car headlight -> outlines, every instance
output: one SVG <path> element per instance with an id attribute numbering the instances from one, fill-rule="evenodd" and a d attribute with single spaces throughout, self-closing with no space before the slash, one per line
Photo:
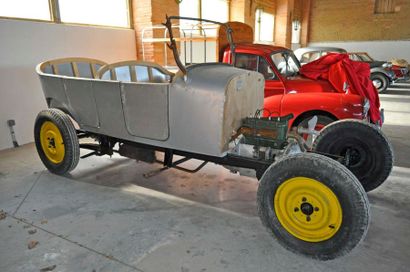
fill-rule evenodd
<path id="1" fill-rule="evenodd" d="M 363 112 L 363 117 L 366 118 L 368 114 L 368 112 L 370 108 L 370 103 L 369 99 L 365 98 L 364 97 Z"/>
<path id="2" fill-rule="evenodd" d="M 382 67 L 385 68 L 390 68 L 394 65 L 391 64 L 393 63 L 387 62 L 383 64 Z"/>

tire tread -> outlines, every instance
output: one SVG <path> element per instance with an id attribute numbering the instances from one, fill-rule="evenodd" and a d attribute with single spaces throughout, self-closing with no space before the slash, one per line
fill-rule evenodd
<path id="1" fill-rule="evenodd" d="M 373 136 L 378 138 L 379 142 L 384 143 L 380 147 L 383 153 L 389 155 L 384 156 L 383 171 L 381 176 L 377 177 L 377 180 L 373 182 L 369 185 L 364 187 L 367 192 L 375 189 L 384 183 L 391 173 L 393 168 L 394 160 L 394 154 L 392 146 L 386 135 L 384 134 L 382 130 L 375 125 L 370 123 L 366 121 L 354 119 L 342 119 L 334 122 L 325 127 L 316 138 L 312 146 L 312 150 L 317 150 L 318 146 L 322 140 L 330 134 L 337 134 L 335 131 L 346 129 L 360 129 L 360 127 L 364 127 L 370 130 L 374 131 Z"/>
<path id="2" fill-rule="evenodd" d="M 261 181 L 257 193 L 257 208 L 259 216 L 263 224 L 269 231 L 273 233 L 276 240 L 287 249 L 297 254 L 307 256 L 314 259 L 324 260 L 328 260 L 343 256 L 345 255 L 362 242 L 366 235 L 369 227 L 370 219 L 370 207 L 366 192 L 357 179 L 348 169 L 336 161 L 321 155 L 312 153 L 302 153 L 280 159 L 268 168 Z M 351 235 L 352 239 L 347 240 L 344 245 L 336 244 L 334 246 L 335 251 L 331 252 L 301 252 L 299 248 L 296 248 L 289 243 L 278 236 L 278 230 L 272 230 L 272 218 L 267 216 L 265 195 L 272 181 L 270 177 L 275 171 L 275 169 L 288 169 L 290 165 L 295 169 L 301 166 L 306 166 L 307 163 L 318 167 L 322 167 L 331 171 L 337 171 L 339 176 L 343 176 L 348 180 L 353 181 L 348 183 L 339 180 L 339 185 L 344 187 L 347 194 L 354 194 L 357 203 L 352 203 L 353 207 L 357 207 L 357 213 L 360 214 L 358 226 Z"/>

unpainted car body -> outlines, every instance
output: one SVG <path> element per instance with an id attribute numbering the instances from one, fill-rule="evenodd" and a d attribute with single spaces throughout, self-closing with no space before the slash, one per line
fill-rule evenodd
<path id="1" fill-rule="evenodd" d="M 117 80 L 105 80 L 89 78 L 80 78 L 50 74 L 45 72 L 47 65 L 40 64 L 37 69 L 49 107 L 58 108 L 69 114 L 77 121 L 81 129 L 91 132 L 131 141 L 136 141 L 146 144 L 181 150 L 187 150 L 191 152 L 220 157 L 225 155 L 232 131 L 238 129 L 242 119 L 255 113 L 263 104 L 263 94 L 264 78 L 258 73 L 239 69 L 223 64 L 205 64 L 192 66 L 187 68 L 187 75 L 176 74 L 172 81 L 163 83 L 141 82 L 129 82 Z M 192 126 L 196 127 L 193 134 Z"/>

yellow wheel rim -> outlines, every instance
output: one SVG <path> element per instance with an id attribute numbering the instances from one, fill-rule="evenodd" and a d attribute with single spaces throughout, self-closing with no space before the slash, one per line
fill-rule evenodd
<path id="1" fill-rule="evenodd" d="M 338 199 L 334 193 L 324 184 L 316 180 L 304 177 L 297 177 L 287 180 L 279 186 L 274 197 L 274 208 L 278 219 L 282 226 L 292 235 L 304 241 L 311 242 L 319 242 L 327 240 L 334 236 L 339 229 L 342 223 L 342 209 Z"/>
<path id="2" fill-rule="evenodd" d="M 63 139 L 60 131 L 56 125 L 50 121 L 47 121 L 42 124 L 40 131 L 40 140 L 43 152 L 49 161 L 55 164 L 59 164 L 63 161 L 65 154 L 65 149 Z"/>

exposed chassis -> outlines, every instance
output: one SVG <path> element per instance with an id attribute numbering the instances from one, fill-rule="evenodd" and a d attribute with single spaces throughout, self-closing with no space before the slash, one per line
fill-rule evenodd
<path id="1" fill-rule="evenodd" d="M 148 178 L 154 176 L 156 172 L 160 172 L 172 168 L 189 173 L 195 173 L 202 169 L 208 162 L 210 162 L 221 165 L 255 170 L 255 173 L 264 172 L 274 161 L 266 161 L 254 158 L 250 158 L 231 155 L 227 155 L 223 157 L 212 156 L 161 147 L 134 142 L 105 136 L 106 135 L 100 135 L 80 132 L 78 137 L 90 137 L 95 139 L 99 139 L 100 144 L 80 143 L 80 148 L 90 150 L 91 152 L 80 157 L 82 159 L 92 156 L 100 156 L 107 155 L 111 156 L 115 153 L 119 153 L 121 152 L 113 147 L 117 144 L 124 144 L 128 146 L 144 150 L 148 150 L 160 152 L 164 154 L 164 161 L 155 160 L 155 162 L 163 164 L 164 167 L 157 171 L 150 173 L 144 174 L 144 177 Z M 202 161 L 199 166 L 192 170 L 180 166 L 180 165 L 192 159 L 194 159 Z M 174 160 L 174 155 L 184 157 L 175 161 Z M 134 159 L 140 160 L 144 160 L 144 157 L 134 157 Z M 149 162 L 153 162 L 151 159 Z"/>

